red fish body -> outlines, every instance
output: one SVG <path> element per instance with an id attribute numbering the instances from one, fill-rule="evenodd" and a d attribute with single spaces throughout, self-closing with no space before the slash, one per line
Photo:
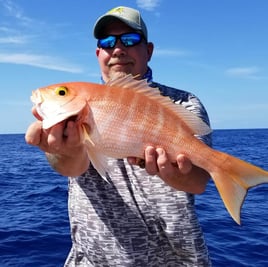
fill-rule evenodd
<path id="1" fill-rule="evenodd" d="M 170 99 L 160 95 L 159 90 L 149 87 L 146 81 L 138 81 L 130 75 L 110 82 L 104 85 L 82 82 L 64 83 L 41 88 L 33 92 L 32 99 L 38 113 L 43 119 L 43 128 L 49 128 L 58 123 L 76 115 L 77 122 L 81 124 L 81 135 L 88 150 L 89 159 L 99 173 L 104 177 L 108 169 L 105 157 L 121 158 L 132 157 L 144 158 L 144 150 L 146 146 L 162 147 L 168 154 L 169 159 L 175 163 L 177 154 L 183 154 L 190 159 L 193 164 L 207 171 L 212 177 L 228 211 L 236 222 L 240 224 L 240 211 L 248 189 L 262 183 L 268 183 L 268 172 L 229 155 L 215 150 L 198 140 L 194 135 L 204 135 L 210 133 L 211 129 L 197 116 L 180 105 L 174 105 Z"/>

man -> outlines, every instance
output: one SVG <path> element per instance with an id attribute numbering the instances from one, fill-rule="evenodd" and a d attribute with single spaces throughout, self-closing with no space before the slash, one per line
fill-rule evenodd
<path id="1" fill-rule="evenodd" d="M 61 123 L 46 131 L 42 130 L 41 122 L 37 121 L 29 127 L 26 136 L 26 141 L 30 144 L 38 146 L 44 151 L 52 167 L 63 175 L 69 176 L 69 212 L 73 245 L 65 266 L 136 266 L 211 266 L 207 250 L 194 208 L 194 194 L 203 192 L 209 179 L 208 174 L 203 170 L 191 164 L 190 160 L 181 155 L 177 155 L 177 164 L 171 163 L 163 149 L 148 146 L 145 150 L 145 169 L 138 165 L 142 162 L 137 158 L 119 159 L 109 159 L 110 170 L 109 177 L 110 183 L 105 182 L 90 164 L 86 152 L 85 147 L 81 144 L 75 122 Z M 109 11 L 98 19 L 94 28 L 94 36 L 98 39 L 96 53 L 100 67 L 103 82 L 128 74 L 138 75 L 142 78 L 147 79 L 151 86 L 173 100 L 175 104 L 181 104 L 195 113 L 209 124 L 207 113 L 198 99 L 190 93 L 165 86 L 152 81 L 152 71 L 147 65 L 151 58 L 153 51 L 153 44 L 148 41 L 147 28 L 138 10 L 126 7 L 118 7 Z M 210 145 L 210 136 L 198 137 Z"/>

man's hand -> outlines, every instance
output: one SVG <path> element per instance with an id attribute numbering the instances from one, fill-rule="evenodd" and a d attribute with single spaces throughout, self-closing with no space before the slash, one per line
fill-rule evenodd
<path id="1" fill-rule="evenodd" d="M 164 181 L 173 188 L 191 193 L 202 193 L 205 189 L 205 187 L 209 179 L 209 174 L 205 171 L 193 165 L 190 160 L 182 154 L 177 155 L 177 159 L 176 163 L 172 163 L 169 159 L 164 149 L 160 148 L 156 148 L 149 146 L 145 150 L 145 168 L 148 174 L 153 175 L 157 175 Z M 128 160 L 129 164 L 139 165 L 139 160 L 130 157 Z"/>
<path id="2" fill-rule="evenodd" d="M 86 171 L 89 165 L 89 162 L 85 147 L 84 146 L 81 141 L 79 130 L 79 126 L 75 122 L 71 121 L 63 122 L 56 125 L 48 129 L 42 129 L 42 121 L 37 121 L 30 125 L 26 133 L 25 138 L 26 142 L 31 145 L 38 146 L 41 150 L 45 152 L 49 162 L 55 170 L 63 175 L 68 176 L 77 176 L 81 174 Z"/>
<path id="3" fill-rule="evenodd" d="M 160 148 L 158 148 L 154 149 L 154 148 L 150 146 L 145 149 L 146 169 L 147 173 L 153 175 L 157 174 L 161 177 L 167 177 L 174 176 L 174 172 L 180 174 L 187 174 L 191 171 L 192 167 L 192 162 L 188 159 L 183 155 L 178 155 L 177 158 L 177 164 L 174 164 L 170 162 L 166 153 L 164 149 Z"/>
<path id="4" fill-rule="evenodd" d="M 50 153 L 58 153 L 64 155 L 69 155 L 73 149 L 81 146 L 80 142 L 80 138 L 78 129 L 73 121 L 69 121 L 68 123 L 64 122 L 58 124 L 48 129 L 42 129 L 42 121 L 37 121 L 30 125 L 26 133 L 25 138 L 26 142 L 31 145 L 37 146 L 45 152 Z"/>

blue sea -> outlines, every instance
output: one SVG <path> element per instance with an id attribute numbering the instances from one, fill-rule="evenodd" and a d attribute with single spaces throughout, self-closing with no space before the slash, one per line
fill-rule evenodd
<path id="1" fill-rule="evenodd" d="M 22 267 L 48 267 L 63 266 L 66 257 L 71 247 L 70 233 L 67 204 L 67 179 L 55 173 L 47 163 L 43 153 L 36 148 L 25 144 L 23 133 L 22 134 L 0 135 L 0 263 L 1 267 L 15 266 Z M 252 266 L 257 267 L 268 266 L 268 183 L 249 190 L 241 214 L 242 225 L 237 225 L 228 214 L 212 182 L 210 182 L 205 193 L 196 197 L 196 207 L 209 249 L 211 258 L 214 266 Z M 213 134 L 214 148 L 241 158 L 268 170 L 268 129 L 251 129 L 249 130 L 215 130 Z"/>

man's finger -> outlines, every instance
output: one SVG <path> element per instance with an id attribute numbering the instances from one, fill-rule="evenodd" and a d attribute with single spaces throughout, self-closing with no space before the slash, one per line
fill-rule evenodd
<path id="1" fill-rule="evenodd" d="M 145 150 L 145 167 L 148 174 L 153 175 L 154 175 L 158 173 L 158 168 L 156 160 L 156 152 L 154 147 L 148 146 Z"/>
<path id="2" fill-rule="evenodd" d="M 188 174 L 192 169 L 192 164 L 190 160 L 183 155 L 182 154 L 177 156 L 177 161 L 178 167 L 181 173 L 184 174 Z"/>
<path id="3" fill-rule="evenodd" d="M 40 144 L 41 140 L 42 124 L 42 122 L 40 121 L 36 121 L 29 126 L 25 135 L 25 140 L 28 144 L 36 146 Z"/>

